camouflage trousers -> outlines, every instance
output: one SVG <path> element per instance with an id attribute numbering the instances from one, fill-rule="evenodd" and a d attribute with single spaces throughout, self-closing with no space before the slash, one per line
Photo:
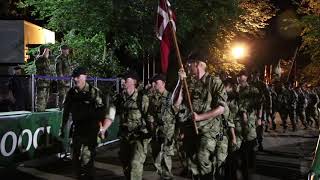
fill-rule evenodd
<path id="1" fill-rule="evenodd" d="M 228 137 L 224 135 L 222 139 L 217 141 L 216 148 L 216 153 L 217 169 L 221 167 L 224 164 L 228 154 L 228 141 L 229 143 Z"/>
<path id="2" fill-rule="evenodd" d="M 225 165 L 226 159 L 228 155 L 228 148 L 229 142 L 228 137 L 224 135 L 223 137 L 222 135 L 222 139 L 217 141 L 216 150 L 216 173 L 217 177 L 220 177 L 220 179 L 223 179 L 225 172 Z"/>
<path id="3" fill-rule="evenodd" d="M 193 129 L 184 132 L 183 147 L 186 153 L 188 169 L 192 174 L 194 176 L 200 176 L 200 180 L 202 175 L 203 176 L 212 175 L 214 174 L 216 162 L 215 161 L 215 155 L 214 155 L 216 147 L 217 142 L 216 138 L 218 133 L 214 132 L 208 132 L 200 134 L 197 135 L 193 133 Z"/>
<path id="4" fill-rule="evenodd" d="M 49 96 L 49 87 L 40 87 L 42 86 L 38 87 L 37 88 L 36 105 L 36 110 L 37 112 L 41 112 L 45 111 L 47 104 Z"/>
<path id="5" fill-rule="evenodd" d="M 251 141 L 256 139 L 257 138 L 256 125 L 256 117 L 254 113 L 255 112 L 250 112 L 252 113 L 248 113 L 247 117 L 248 117 L 247 123 L 242 129 L 243 136 L 245 141 Z"/>
<path id="6" fill-rule="evenodd" d="M 296 111 L 296 124 L 298 124 L 299 120 L 298 122 L 298 118 L 300 120 L 304 127 L 307 127 L 306 118 L 306 112 L 305 108 L 298 108 Z"/>
<path id="7" fill-rule="evenodd" d="M 163 142 L 155 140 L 152 140 L 151 142 L 152 154 L 154 160 L 154 164 L 156 168 L 158 173 L 161 177 L 163 179 L 172 179 L 173 177 L 171 170 L 172 168 L 172 157 L 174 154 L 174 141 L 172 140 L 166 140 Z"/>
<path id="8" fill-rule="evenodd" d="M 96 154 L 97 139 L 97 135 L 95 134 L 91 134 L 93 135 L 85 135 L 87 136 L 81 135 L 74 135 L 73 138 L 72 150 L 73 154 L 73 158 L 72 158 L 74 170 L 79 179 L 94 179 L 95 174 L 94 165 L 94 161 Z"/>
<path id="9" fill-rule="evenodd" d="M 61 110 L 63 108 L 63 104 L 65 97 L 67 93 L 70 88 L 69 86 L 59 86 L 58 91 L 58 106 Z"/>
<path id="10" fill-rule="evenodd" d="M 283 129 L 286 130 L 287 128 L 287 120 L 288 116 L 289 116 L 292 126 L 292 127 L 295 132 L 296 128 L 296 114 L 295 109 L 289 110 L 290 109 L 286 110 L 288 109 L 283 109 L 279 111 L 279 112 L 282 122 Z"/>
<path id="11" fill-rule="evenodd" d="M 142 180 L 143 174 L 143 166 L 146 159 L 146 157 L 148 149 L 148 145 L 151 139 L 141 139 L 129 140 L 125 138 L 122 138 L 120 144 L 119 159 L 121 160 L 123 168 L 124 174 L 128 180 Z"/>
<path id="12" fill-rule="evenodd" d="M 315 107 L 308 107 L 306 111 L 306 121 L 312 126 L 313 123 L 315 123 L 317 128 L 319 128 L 319 112 L 317 108 Z"/>

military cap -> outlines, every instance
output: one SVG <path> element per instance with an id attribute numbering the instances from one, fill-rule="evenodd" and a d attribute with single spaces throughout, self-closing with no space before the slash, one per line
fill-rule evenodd
<path id="1" fill-rule="evenodd" d="M 162 80 L 160 81 L 166 82 L 166 76 L 163 74 L 157 74 L 152 78 L 152 82 L 156 82 L 158 80 Z"/>
<path id="2" fill-rule="evenodd" d="M 82 74 L 83 75 L 87 75 L 87 71 L 86 68 L 82 67 L 78 67 L 74 69 L 72 73 L 72 77 L 77 77 L 81 75 Z"/>
<path id="3" fill-rule="evenodd" d="M 137 73 L 135 72 L 128 72 L 124 75 L 124 79 L 129 79 L 127 78 L 135 79 L 135 80 L 139 81 L 139 77 Z"/>

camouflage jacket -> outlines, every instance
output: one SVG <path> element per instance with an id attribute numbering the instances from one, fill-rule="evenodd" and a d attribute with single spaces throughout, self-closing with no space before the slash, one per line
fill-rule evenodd
<path id="1" fill-rule="evenodd" d="M 161 134 L 166 136 L 170 136 L 171 139 L 174 133 L 175 123 L 175 116 L 174 112 L 172 108 L 172 103 L 171 98 L 172 94 L 166 90 L 161 94 L 159 93 L 152 94 L 154 95 L 149 96 L 148 120 L 151 123 L 153 123 L 156 129 L 157 133 L 157 135 Z"/>
<path id="2" fill-rule="evenodd" d="M 118 94 L 115 100 L 115 104 L 117 111 L 117 113 L 120 117 L 120 126 L 119 133 L 121 137 L 129 136 L 131 134 L 148 133 L 146 129 L 146 116 L 148 108 L 149 102 L 148 97 L 140 92 L 136 89 L 132 95 L 129 95 L 125 92 L 120 93 L 122 94 Z"/>
<path id="3" fill-rule="evenodd" d="M 58 77 L 66 77 L 71 75 L 71 67 L 70 62 L 68 57 L 64 56 L 61 53 L 56 59 L 56 73 Z M 68 81 L 58 81 L 61 83 L 65 86 L 69 86 L 68 83 Z"/>
<path id="4" fill-rule="evenodd" d="M 71 112 L 75 132 L 82 134 L 86 134 L 95 132 L 96 133 L 99 129 L 99 121 L 109 118 L 107 112 L 108 109 L 105 97 L 99 89 L 87 83 L 84 88 L 84 89 L 80 91 L 74 87 L 70 89 L 67 93 L 64 104 L 63 115 L 63 123 L 64 125 L 67 121 Z"/>
<path id="5" fill-rule="evenodd" d="M 256 88 L 258 89 L 259 93 L 259 97 L 260 97 L 257 101 L 257 107 L 259 107 L 263 106 L 263 109 L 269 110 L 267 109 L 272 109 L 272 104 L 271 97 L 272 99 L 271 95 L 270 91 L 269 91 L 267 86 L 263 81 L 257 80 L 258 81 L 254 81 L 251 85 Z"/>
<path id="6" fill-rule="evenodd" d="M 319 99 L 318 95 L 314 92 L 316 91 L 310 91 L 308 94 L 308 108 L 316 108 L 319 102 Z"/>
<path id="7" fill-rule="evenodd" d="M 253 140 L 257 137 L 256 132 L 256 118 L 255 113 L 256 115 L 257 106 L 260 106 L 259 99 L 259 93 L 258 89 L 252 86 L 247 85 L 245 86 L 240 86 L 238 87 L 239 99 L 239 116 L 241 119 L 241 123 L 243 119 L 243 113 L 246 113 L 248 119 L 246 124 L 240 123 L 244 125 L 243 126 L 241 130 L 242 135 L 244 139 L 249 141 Z"/>
<path id="8" fill-rule="evenodd" d="M 252 86 L 248 85 L 246 86 L 238 86 L 237 91 L 239 95 L 239 112 L 246 112 L 250 113 L 254 112 L 257 108 L 257 106 L 261 105 L 260 103 L 259 94 L 259 90 Z"/>
<path id="9" fill-rule="evenodd" d="M 52 75 L 52 73 L 50 67 L 50 61 L 49 59 L 42 56 L 39 56 L 37 57 L 35 62 L 37 75 Z"/>
<path id="10" fill-rule="evenodd" d="M 277 99 L 279 104 L 282 108 L 279 109 L 281 109 L 285 108 L 287 110 L 294 109 L 295 111 L 297 104 L 298 100 L 298 96 L 296 92 L 293 90 L 291 90 L 284 88 L 278 93 Z"/>
<path id="11" fill-rule="evenodd" d="M 195 79 L 194 77 L 190 77 L 187 79 L 189 87 L 189 90 L 191 98 L 191 103 L 193 106 L 193 111 L 199 114 L 207 112 L 219 106 L 226 107 L 226 93 L 223 86 L 222 82 L 219 77 L 213 77 L 207 73 L 199 80 Z M 221 133 L 221 121 L 216 118 L 210 118 L 210 119 L 198 122 L 197 123 L 199 133 L 206 132 Z M 186 98 L 184 98 L 184 104 L 187 104 Z"/>
<path id="12" fill-rule="evenodd" d="M 305 93 L 303 90 L 299 89 L 298 91 L 297 89 L 298 100 L 297 105 L 297 109 L 302 110 L 300 109 L 305 109 L 307 106 L 308 104 L 306 91 Z"/>

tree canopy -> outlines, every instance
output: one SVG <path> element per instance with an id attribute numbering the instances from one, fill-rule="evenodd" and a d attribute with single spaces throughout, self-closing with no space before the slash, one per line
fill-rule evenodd
<path id="1" fill-rule="evenodd" d="M 155 27 L 156 11 L 158 3 L 156 0 L 97 0 L 93 1 L 89 0 L 24 0 L 20 2 L 20 7 L 33 9 L 33 15 L 45 20 L 48 22 L 47 27 L 63 35 L 61 42 L 68 44 L 75 49 L 74 57 L 78 62 L 87 66 L 97 75 L 105 76 L 120 73 L 120 62 L 126 62 L 122 64 L 133 64 L 127 62 L 134 61 L 144 61 L 146 57 L 150 56 L 159 57 L 159 43 L 155 36 Z M 228 53 L 231 44 L 237 36 L 248 38 L 259 37 L 263 35 L 262 29 L 266 26 L 269 19 L 275 15 L 275 10 L 268 0 L 257 1 L 251 0 L 190 0 L 186 1 L 172 0 L 171 2 L 173 10 L 177 13 L 177 34 L 179 43 L 183 57 L 185 57 L 192 51 L 198 49 L 207 54 L 211 61 L 220 67 L 232 70 L 239 69 L 237 63 L 231 62 Z M 212 72 L 216 71 L 212 68 Z"/>
<path id="2" fill-rule="evenodd" d="M 320 62 L 320 5 L 319 1 L 315 0 L 304 0 L 296 2 L 299 6 L 298 11 L 301 17 L 300 21 L 297 24 L 304 28 L 301 34 L 302 41 L 301 48 L 303 52 L 310 56 L 311 63 L 306 66 L 303 70 L 303 74 L 301 77 L 301 79 L 309 82 L 314 85 L 319 85 L 320 83 L 319 77 L 320 73 L 319 74 Z"/>

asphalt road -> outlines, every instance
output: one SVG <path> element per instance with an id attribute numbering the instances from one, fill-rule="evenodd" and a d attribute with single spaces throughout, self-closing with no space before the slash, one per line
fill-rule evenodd
<path id="1" fill-rule="evenodd" d="M 301 129 L 295 132 L 288 131 L 284 133 L 280 127 L 279 122 L 277 122 L 278 126 L 276 131 L 272 131 L 265 133 L 265 137 L 263 142 L 265 151 L 257 153 L 256 166 L 256 172 L 251 178 L 255 180 L 299 180 L 305 179 L 312 162 L 312 154 L 315 149 L 319 132 L 316 128 L 312 128 L 305 130 Z M 73 173 L 72 174 L 71 162 L 62 160 L 54 156 L 49 157 L 22 163 L 18 167 L 9 169 L 7 168 L 0 168 L 0 176 L 1 180 L 11 179 L 20 180 L 42 180 L 46 179 L 59 180 L 71 180 L 76 179 Z M 125 180 L 117 154 L 119 150 L 117 144 L 110 146 L 105 146 L 98 148 L 96 161 L 95 165 L 96 169 L 97 180 Z M 144 180 L 150 180 L 159 179 L 152 164 L 152 159 L 148 156 L 144 170 Z M 173 172 L 177 180 L 189 179 L 180 175 L 183 170 L 180 161 L 175 156 L 173 166 Z"/>

